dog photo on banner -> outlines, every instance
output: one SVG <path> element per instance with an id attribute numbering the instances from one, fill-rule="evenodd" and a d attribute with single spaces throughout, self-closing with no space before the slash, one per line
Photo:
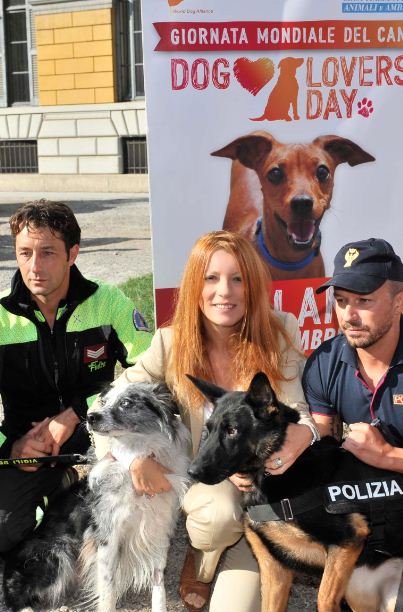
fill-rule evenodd
<path id="1" fill-rule="evenodd" d="M 323 3 L 295 0 L 269 5 L 262 0 L 250 6 L 239 0 L 212 1 L 184 0 L 175 4 L 153 0 L 143 3 L 145 80 L 146 86 L 153 245 L 157 319 L 159 325 L 169 319 L 181 272 L 192 244 L 202 233 L 222 228 L 238 231 L 250 238 L 273 275 L 271 294 L 275 308 L 295 313 L 301 330 L 303 350 L 308 354 L 339 331 L 332 310 L 332 292 L 317 296 L 315 290 L 331 272 L 333 257 L 343 243 L 381 234 L 394 246 L 402 243 L 397 222 L 400 212 L 397 160 L 400 156 L 398 135 L 402 128 L 401 87 L 403 83 L 402 28 L 398 10 L 384 0 L 375 3 L 343 2 Z"/>

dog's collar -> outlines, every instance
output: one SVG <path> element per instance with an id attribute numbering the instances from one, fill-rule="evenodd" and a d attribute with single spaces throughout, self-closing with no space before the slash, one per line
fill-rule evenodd
<path id="1" fill-rule="evenodd" d="M 260 253 L 267 262 L 274 267 L 286 271 L 296 271 L 301 269 L 308 265 L 319 253 L 319 246 L 312 251 L 307 257 L 302 260 L 295 262 L 283 262 L 273 257 L 270 253 L 264 242 L 262 228 L 262 220 L 260 217 L 257 221 L 256 234 L 257 245 Z M 321 238 L 320 229 L 318 232 L 319 245 Z"/>
<path id="2" fill-rule="evenodd" d="M 251 521 L 255 522 L 278 521 L 292 521 L 296 515 L 309 511 L 324 505 L 323 495 L 321 487 L 317 487 L 312 490 L 299 496 L 290 499 L 286 498 L 276 502 L 247 507 L 247 513 Z"/>

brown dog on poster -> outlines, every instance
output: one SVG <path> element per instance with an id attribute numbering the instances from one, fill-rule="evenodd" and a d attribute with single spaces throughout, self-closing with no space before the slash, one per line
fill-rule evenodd
<path id="1" fill-rule="evenodd" d="M 224 147 L 212 153 L 213 156 L 227 157 L 233 160 L 231 174 L 230 196 L 222 228 L 240 233 L 252 241 L 269 268 L 274 280 L 324 277 L 324 266 L 320 250 L 321 236 L 319 226 L 324 213 L 330 206 L 333 189 L 335 168 L 345 162 L 352 166 L 372 161 L 376 159 L 351 140 L 335 135 L 320 136 L 308 144 L 285 144 L 278 141 L 270 134 L 264 131 L 258 131 L 236 139 Z"/>
<path id="2" fill-rule="evenodd" d="M 271 121 L 280 120 L 291 121 L 292 119 L 289 113 L 291 107 L 294 120 L 299 120 L 298 109 L 298 96 L 299 86 L 296 77 L 296 71 L 304 62 L 303 58 L 286 57 L 281 60 L 278 65 L 280 72 L 278 79 L 268 99 L 266 107 L 262 116 L 251 120 L 258 121 L 267 120 Z"/>

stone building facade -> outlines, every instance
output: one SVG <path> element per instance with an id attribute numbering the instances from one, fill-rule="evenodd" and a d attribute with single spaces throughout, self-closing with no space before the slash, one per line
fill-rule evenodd
<path id="1" fill-rule="evenodd" d="M 147 191 L 146 124 L 142 56 L 140 0 L 2 0 L 0 18 L 0 191 L 16 190 L 59 191 Z"/>

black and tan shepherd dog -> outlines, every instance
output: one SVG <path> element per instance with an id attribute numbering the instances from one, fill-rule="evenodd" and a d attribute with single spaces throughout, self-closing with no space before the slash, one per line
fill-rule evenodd
<path id="1" fill-rule="evenodd" d="M 343 596 L 354 611 L 367 612 L 392 612 L 396 605 L 403 565 L 403 475 L 368 466 L 340 447 L 336 439 L 326 437 L 310 446 L 284 474 L 270 477 L 265 473 L 264 462 L 273 453 L 280 449 L 286 437 L 288 424 L 299 422 L 298 412 L 278 401 L 265 374 L 260 373 L 255 376 L 246 392 L 230 392 L 192 377 L 192 381 L 215 407 L 206 427 L 203 444 L 189 471 L 192 477 L 207 484 L 217 484 L 232 474 L 242 472 L 252 475 L 254 483 L 252 490 L 244 495 L 246 537 L 257 559 L 261 574 L 262 612 L 279 612 L 286 609 L 294 571 L 322 573 L 318 597 L 318 611 L 338 611 Z"/>

